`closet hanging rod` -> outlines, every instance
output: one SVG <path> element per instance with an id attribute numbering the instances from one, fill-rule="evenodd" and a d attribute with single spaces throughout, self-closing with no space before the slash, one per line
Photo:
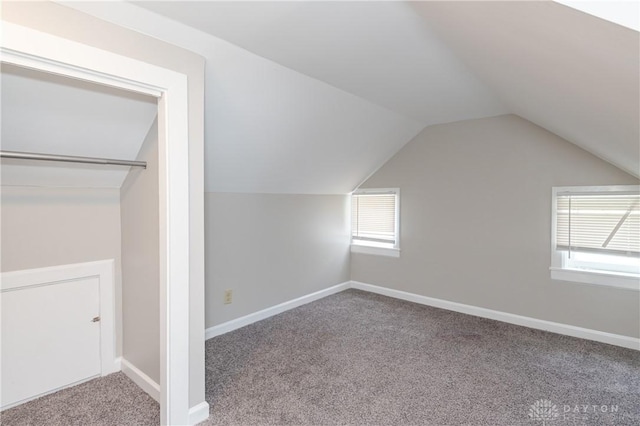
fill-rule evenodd
<path id="1" fill-rule="evenodd" d="M 0 151 L 0 158 L 5 158 L 31 160 L 36 160 L 62 162 L 67 162 L 91 164 L 110 165 L 116 165 L 146 168 L 147 164 L 145 161 L 135 161 L 87 157 L 74 156 L 58 155 L 9 151 Z"/>

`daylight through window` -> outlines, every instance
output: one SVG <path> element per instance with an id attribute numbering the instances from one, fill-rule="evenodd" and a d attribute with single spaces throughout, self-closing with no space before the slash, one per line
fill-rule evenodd
<path id="1" fill-rule="evenodd" d="M 575 187 L 554 189 L 555 216 L 554 221 L 554 253 L 552 269 L 606 273 L 636 277 L 640 274 L 640 194 L 637 186 L 619 186 L 615 187 Z"/>
<path id="2" fill-rule="evenodd" d="M 390 189 L 383 190 L 364 190 L 355 192 L 352 196 L 352 241 L 355 244 L 366 245 L 377 247 L 381 247 L 398 248 L 398 190 Z"/>

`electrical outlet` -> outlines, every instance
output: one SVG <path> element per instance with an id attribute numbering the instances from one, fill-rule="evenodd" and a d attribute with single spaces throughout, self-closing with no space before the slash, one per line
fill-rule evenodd
<path id="1" fill-rule="evenodd" d="M 231 289 L 227 289 L 224 293 L 224 304 L 231 304 L 232 302 L 232 300 L 233 294 Z"/>

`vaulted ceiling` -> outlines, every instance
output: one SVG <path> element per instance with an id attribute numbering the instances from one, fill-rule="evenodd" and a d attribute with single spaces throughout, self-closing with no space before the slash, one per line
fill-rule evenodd
<path id="1" fill-rule="evenodd" d="M 531 121 L 636 176 L 640 175 L 640 33 L 554 2 L 528 2 L 417 2 L 412 5 L 424 20 L 470 68 L 504 103 L 510 111 Z M 640 16 L 640 3 L 635 2 L 635 17 Z"/>
<path id="2" fill-rule="evenodd" d="M 639 135 L 639 33 L 554 2 L 540 1 L 518 2 L 140 2 L 58 2 L 199 53 L 207 59 L 205 106 L 205 185 L 206 191 L 293 193 L 345 193 L 351 191 L 427 125 L 509 113 L 516 113 L 637 176 L 640 166 Z"/>
<path id="3" fill-rule="evenodd" d="M 448 47 L 441 42 L 407 2 L 150 2 L 144 1 L 135 4 L 228 41 L 251 52 L 420 122 L 425 125 L 501 113 L 505 110 L 493 94 L 464 66 Z"/>

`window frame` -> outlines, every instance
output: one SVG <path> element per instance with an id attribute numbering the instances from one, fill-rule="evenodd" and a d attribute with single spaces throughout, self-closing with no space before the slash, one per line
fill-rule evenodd
<path id="1" fill-rule="evenodd" d="M 573 268 L 567 265 L 567 257 L 565 252 L 556 249 L 557 218 L 557 199 L 558 195 L 566 192 L 585 193 L 597 193 L 636 192 L 640 191 L 640 185 L 609 185 L 605 186 L 566 186 L 552 187 L 552 196 L 551 203 L 552 207 L 551 218 L 551 258 L 550 275 L 553 280 L 567 281 L 635 290 L 640 291 L 640 274 L 614 271 L 610 270 Z"/>
<path id="2" fill-rule="evenodd" d="M 355 253 L 377 255 L 392 257 L 400 257 L 400 188 L 361 188 L 351 192 L 349 200 L 349 224 L 350 246 L 350 252 Z M 352 227 L 353 219 L 353 215 L 352 206 L 353 196 L 360 195 L 375 195 L 378 194 L 393 194 L 395 197 L 395 225 L 394 229 L 395 239 L 393 246 L 383 246 L 381 243 L 369 242 L 361 240 L 354 240 Z"/>

